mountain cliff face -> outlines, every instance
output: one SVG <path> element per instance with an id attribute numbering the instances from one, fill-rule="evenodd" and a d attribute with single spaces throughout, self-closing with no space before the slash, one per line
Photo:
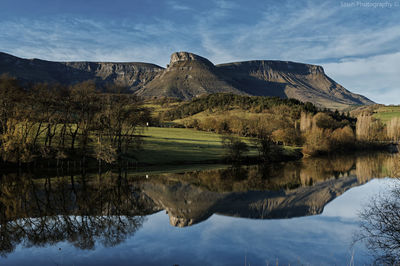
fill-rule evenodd
<path id="1" fill-rule="evenodd" d="M 321 66 L 282 61 L 249 61 L 243 62 L 216 65 L 233 86 L 248 94 L 261 96 L 266 95 L 275 96 L 283 98 L 294 98 L 304 102 L 312 102 L 318 106 L 338 109 L 342 109 L 352 105 L 366 105 L 374 103 L 363 96 L 352 93 L 328 77 Z"/>
<path id="2" fill-rule="evenodd" d="M 153 64 L 135 62 L 131 63 L 90 62 L 54 62 L 35 59 L 23 59 L 9 55 L 4 53 L 0 53 L 0 74 L 7 73 L 23 81 L 30 82 L 38 82 L 59 83 L 68 85 L 88 80 L 94 80 L 99 86 L 103 86 L 107 84 L 114 84 L 127 87 L 134 91 L 142 87 L 154 78 L 158 72 L 163 71 L 163 68 Z"/>
<path id="3" fill-rule="evenodd" d="M 184 52 L 181 52 L 172 54 L 170 63 L 166 69 L 158 74 L 154 79 L 137 92 L 138 96 L 148 97 L 156 97 L 160 96 L 175 97 L 187 100 L 201 95 L 222 92 L 240 94 L 247 94 L 226 82 L 220 74 L 219 69 L 208 60 L 202 57 L 192 54 Z"/>
<path id="4" fill-rule="evenodd" d="M 271 61 L 263 60 L 240 62 L 215 65 L 205 58 L 188 52 L 178 52 L 172 54 L 170 63 L 166 69 L 153 64 L 143 63 L 76 62 L 53 62 L 35 59 L 23 59 L 6 54 L 0 52 L 0 73 L 7 73 L 18 78 L 23 81 L 34 82 L 55 82 L 69 85 L 90 79 L 95 81 L 100 87 L 110 83 L 128 87 L 136 94 L 143 97 L 175 97 L 187 100 L 200 95 L 225 92 L 245 95 L 274 96 L 285 98 L 293 98 L 306 102 L 312 102 L 318 106 L 339 109 L 343 109 L 353 105 L 366 105 L 374 103 L 363 96 L 352 93 L 328 77 L 321 66 L 283 61 Z"/>

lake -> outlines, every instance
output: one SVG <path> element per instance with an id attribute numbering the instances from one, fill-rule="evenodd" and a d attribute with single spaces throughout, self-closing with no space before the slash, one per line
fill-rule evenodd
<path id="1" fill-rule="evenodd" d="M 89 173 L 63 170 L 34 173 L 3 173 L 0 183 L 0 210 L 1 228 L 0 265 L 289 265 L 351 265 L 370 264 L 384 252 L 376 254 L 362 241 L 353 241 L 359 238 L 362 219 L 360 215 L 377 196 L 386 194 L 400 182 L 393 178 L 398 173 L 400 158 L 396 155 L 379 153 L 319 158 L 305 158 L 300 161 L 265 165 L 231 166 L 196 166 L 185 169 L 170 167 L 165 171 L 161 169 L 137 169 L 105 171 L 101 173 Z"/>

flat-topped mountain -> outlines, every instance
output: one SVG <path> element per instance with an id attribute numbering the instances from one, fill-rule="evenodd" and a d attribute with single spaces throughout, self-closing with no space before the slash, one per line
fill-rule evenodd
<path id="1" fill-rule="evenodd" d="M 373 104 L 372 101 L 363 96 L 352 93 L 326 75 L 321 66 L 284 61 L 258 60 L 215 65 L 206 58 L 187 52 L 178 52 L 171 55 L 170 64 L 163 68 L 154 64 L 133 62 L 129 63 L 95 62 L 54 62 L 35 59 L 23 59 L 0 52 L 0 73 L 8 73 L 23 81 L 32 82 L 44 82 L 70 84 L 90 79 L 95 81 L 100 87 L 110 83 L 128 87 L 137 95 L 148 98 L 159 97 L 175 97 L 186 100 L 206 94 L 226 92 L 245 95 L 268 96 L 275 96 L 283 98 L 293 98 L 306 102 L 312 102 L 318 106 L 338 109 L 342 109 L 355 105 L 364 105 Z"/>
<path id="2" fill-rule="evenodd" d="M 144 97 L 156 97 L 160 96 L 175 97 L 187 100 L 205 94 L 220 93 L 222 92 L 240 94 L 247 94 L 247 93 L 233 86 L 222 74 L 219 68 L 215 66 L 208 60 L 202 57 L 186 52 L 172 53 L 170 63 L 164 71 L 158 73 L 153 80 L 148 83 L 141 89 L 137 91 L 137 94 Z"/>
<path id="3" fill-rule="evenodd" d="M 7 73 L 17 78 L 22 81 L 31 82 L 38 82 L 59 83 L 67 85 L 89 80 L 94 80 L 100 86 L 110 83 L 122 86 L 129 87 L 133 92 L 142 87 L 155 77 L 158 72 L 163 71 L 163 68 L 154 64 L 135 62 L 120 63 L 106 62 L 55 62 L 36 59 L 23 59 L 4 53 L 0 53 L 0 74 Z"/>

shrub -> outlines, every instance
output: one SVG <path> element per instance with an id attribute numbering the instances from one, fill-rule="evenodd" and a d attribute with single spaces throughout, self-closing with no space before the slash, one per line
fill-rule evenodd
<path id="1" fill-rule="evenodd" d="M 223 136 L 222 138 L 222 142 L 223 146 L 227 149 L 227 156 L 233 161 L 241 161 L 242 158 L 244 153 L 248 152 L 248 145 L 239 138 L 234 136 Z"/>
<path id="2" fill-rule="evenodd" d="M 304 153 L 310 155 L 314 155 L 328 153 L 330 152 L 331 148 L 330 138 L 331 132 L 329 129 L 323 129 L 314 127 L 312 130 L 305 135 L 305 142 L 303 150 Z"/>

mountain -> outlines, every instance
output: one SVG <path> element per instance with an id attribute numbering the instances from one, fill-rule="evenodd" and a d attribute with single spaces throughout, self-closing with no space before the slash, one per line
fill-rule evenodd
<path id="1" fill-rule="evenodd" d="M 311 102 L 318 106 L 336 109 L 344 109 L 350 106 L 357 105 L 364 105 L 375 104 L 364 96 L 352 93 L 326 75 L 323 68 L 321 66 L 284 61 L 272 61 L 258 60 L 256 61 L 249 61 L 217 65 L 220 70 L 233 86 L 251 95 L 264 96 L 277 96 L 283 98 L 294 98 L 304 102 Z"/>
<path id="2" fill-rule="evenodd" d="M 23 59 L 4 53 L 0 53 L 0 74 L 7 73 L 17 78 L 22 81 L 29 82 L 38 82 L 59 83 L 68 85 L 88 80 L 94 80 L 99 86 L 103 86 L 109 83 L 116 84 L 122 86 L 129 87 L 133 92 L 141 88 L 154 78 L 158 72 L 164 71 L 163 68 L 154 64 L 136 62 L 126 63 L 98 62 L 55 62 L 36 59 Z"/>
<path id="3" fill-rule="evenodd" d="M 238 94 L 248 94 L 229 83 L 229 80 L 225 80 L 223 74 L 218 67 L 205 58 L 186 52 L 172 53 L 170 63 L 164 71 L 158 73 L 153 80 L 148 83 L 141 89 L 137 91 L 137 94 L 144 97 L 155 97 L 160 96 L 175 97 L 187 100 L 201 95 L 224 92 Z"/>
<path id="4" fill-rule="evenodd" d="M 23 81 L 30 82 L 44 82 L 70 84 L 91 79 L 101 86 L 111 83 L 129 87 L 133 93 L 146 98 L 161 97 L 175 97 L 187 100 L 201 95 L 222 92 L 246 95 L 265 96 L 275 96 L 283 98 L 293 98 L 306 102 L 311 102 L 321 107 L 336 109 L 343 109 L 356 105 L 368 105 L 374 103 L 363 96 L 352 93 L 326 75 L 321 66 L 284 61 L 258 60 L 215 65 L 206 58 L 187 52 L 172 53 L 170 64 L 163 68 L 154 64 L 133 62 L 129 63 L 94 62 L 54 62 L 35 59 L 23 59 L 0 52 L 0 73 L 8 73 Z"/>

